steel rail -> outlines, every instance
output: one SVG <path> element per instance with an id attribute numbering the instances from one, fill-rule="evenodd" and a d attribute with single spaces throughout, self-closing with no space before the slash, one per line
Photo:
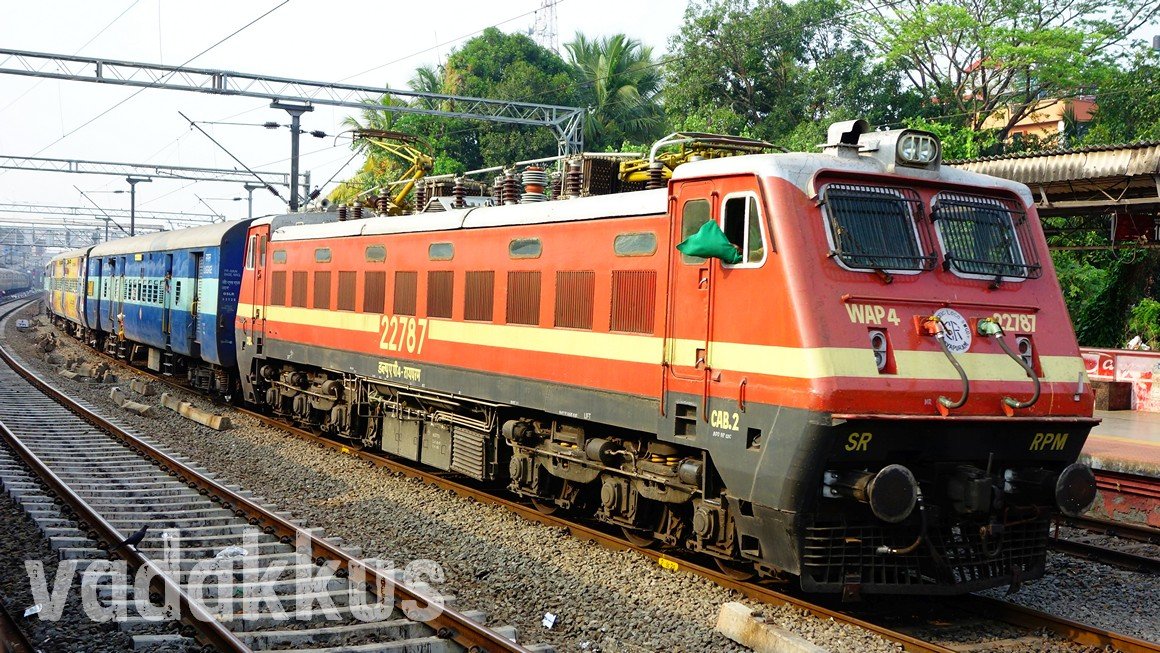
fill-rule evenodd
<path id="1" fill-rule="evenodd" d="M 1073 517 L 1063 516 L 1060 521 L 1065 525 L 1107 535 L 1135 541 L 1160 545 L 1160 529 L 1153 526 L 1086 517 Z"/>
<path id="2" fill-rule="evenodd" d="M 1095 470 L 1097 488 L 1100 490 L 1152 499 L 1160 500 L 1160 479 L 1144 476 L 1104 470 Z"/>
<path id="3" fill-rule="evenodd" d="M 835 610 L 753 582 L 737 580 L 720 571 L 654 549 L 639 547 L 625 540 L 595 528 L 541 513 L 533 508 L 457 481 L 445 475 L 421 469 L 296 428 L 271 417 L 246 409 L 236 409 L 268 425 L 289 432 L 303 439 L 354 456 L 383 468 L 432 484 L 466 498 L 502 506 L 530 521 L 568 529 L 575 537 L 616 550 L 630 550 L 656 561 L 660 566 L 673 570 L 684 569 L 705 577 L 725 588 L 735 590 L 750 598 L 775 605 L 788 605 L 804 610 L 821 619 L 832 619 L 864 629 L 902 646 L 903 650 L 915 652 L 946 653 L 957 650 L 875 624 L 840 610 Z M 1124 653 L 1160 653 L 1160 645 L 1084 624 L 1008 602 L 974 595 L 962 597 L 972 608 L 985 609 L 1001 621 L 1024 628 L 1047 629 L 1070 640 L 1087 645 L 1114 646 Z"/>
<path id="4" fill-rule="evenodd" d="M 346 454 L 407 477 L 413 478 L 468 499 L 503 507 L 527 520 L 567 530 L 575 537 L 614 550 L 629 550 L 640 554 L 671 570 L 683 569 L 702 576 L 725 588 L 737 591 L 750 598 L 774 605 L 793 606 L 822 619 L 832 619 L 861 628 L 900 645 L 903 650 L 916 653 L 954 653 L 958 649 L 931 642 L 867 621 L 841 610 L 835 610 L 754 582 L 735 579 L 720 571 L 653 549 L 637 546 L 626 540 L 596 528 L 542 513 L 532 507 L 496 495 L 483 489 L 457 481 L 449 473 L 427 470 L 368 451 L 356 445 L 346 444 L 291 425 L 270 416 L 245 408 L 230 406 L 233 410 L 253 418 L 265 425 L 294 435 L 305 441 Z M 1124 653 L 1160 653 L 1160 645 L 1084 624 L 1008 602 L 974 595 L 962 597 L 967 608 L 992 614 L 995 619 L 1023 628 L 1048 630 L 1072 641 L 1089 645 L 1114 646 Z M 123 361 L 105 356 L 121 367 L 150 376 L 173 387 L 189 392 L 194 390 L 175 380 L 133 366 Z"/>
<path id="5" fill-rule="evenodd" d="M 1132 571 L 1154 574 L 1160 572 L 1160 559 L 1097 545 L 1085 542 L 1052 536 L 1049 541 L 1051 547 L 1060 552 Z"/>
<path id="6" fill-rule="evenodd" d="M 1012 624 L 1035 630 L 1046 628 L 1074 642 L 1089 646 L 1096 646 L 1104 650 L 1116 650 L 1122 653 L 1153 653 L 1160 652 L 1160 644 L 1143 640 L 1074 621 L 1020 605 L 997 599 L 976 595 L 971 595 L 965 598 L 981 611 L 994 611 L 1000 619 Z"/>
<path id="7" fill-rule="evenodd" d="M 251 649 L 234 635 L 199 603 L 193 600 L 180 586 L 149 558 L 130 546 L 117 546 L 123 539 L 119 531 L 62 480 L 5 425 L 0 421 L 0 436 L 13 451 L 70 510 L 77 518 L 85 523 L 111 550 L 115 548 L 118 555 L 135 571 L 144 568 L 149 574 L 151 588 L 162 596 L 176 598 L 179 620 L 193 627 L 205 642 L 211 644 L 221 653 L 250 653 Z M 0 357 L 9 362 L 7 352 L 0 349 Z M 13 369 L 19 372 L 19 368 L 14 365 Z"/>
<path id="8" fill-rule="evenodd" d="M 120 532 L 68 485 L 0 420 L 0 436 L 10 448 L 72 512 L 81 521 L 124 560 L 134 571 L 144 568 L 149 574 L 151 588 L 162 596 L 176 598 L 178 619 L 197 630 L 204 643 L 212 644 L 220 653 L 250 653 L 251 649 L 233 634 L 198 602 L 194 600 L 160 567 L 133 546 L 118 546 L 123 538 Z M 16 372 L 46 394 L 59 401 L 64 395 L 47 385 L 17 362 L 4 347 L 0 345 L 0 358 Z M 65 408 L 101 429 L 116 429 L 111 424 L 70 401 L 62 403 Z M 8 315 L 28 304 L 21 304 L 14 308 L 8 308 L 4 313 L 4 323 Z"/>
<path id="9" fill-rule="evenodd" d="M 271 534 L 293 538 L 299 536 L 309 538 L 312 554 L 318 564 L 333 560 L 338 562 L 337 575 L 361 574 L 368 589 L 381 599 L 403 600 L 425 612 L 428 607 L 439 605 L 434 599 L 402 584 L 323 539 L 315 536 L 284 518 L 267 510 L 250 499 L 198 473 L 181 462 L 135 437 L 99 415 L 88 410 L 20 364 L 4 346 L 0 345 L 0 358 L 30 383 L 78 416 L 119 439 L 135 452 L 151 459 L 165 471 L 221 499 L 223 507 Z M 442 605 L 434 616 L 419 619 L 434 629 L 438 637 L 454 641 L 474 653 L 529 653 L 527 649 L 451 608 Z M 112 546 L 121 541 L 120 534 L 73 492 L 1 423 L 0 433 L 61 498 Z M 192 625 L 201 633 L 203 624 L 212 631 L 204 634 L 222 652 L 249 652 L 249 648 L 200 606 L 195 604 L 166 575 L 158 573 L 160 578 L 183 598 L 183 616 L 187 613 L 198 617 Z M 159 572 L 147 558 L 128 547 L 122 547 L 120 553 L 134 565 L 146 565 Z M 210 622 L 200 622 L 203 614 Z M 382 595 L 386 591 L 393 592 L 390 597 Z"/>
<path id="10" fill-rule="evenodd" d="M 38 653 L 26 634 L 12 616 L 4 605 L 0 601 L 0 653 Z"/>
<path id="11" fill-rule="evenodd" d="M 339 452 L 357 457 L 376 466 L 453 492 L 461 497 L 506 508 L 526 520 L 554 527 L 567 529 L 574 537 L 614 550 L 631 550 L 657 562 L 660 566 L 672 570 L 683 569 L 704 577 L 725 588 L 735 590 L 750 598 L 774 605 L 786 605 L 806 611 L 821 619 L 832 619 L 864 629 L 901 645 L 903 650 L 915 653 L 955 653 L 953 649 L 908 635 L 755 583 L 735 579 L 720 571 L 653 549 L 639 547 L 622 538 L 593 527 L 544 514 L 529 506 L 497 496 L 482 489 L 457 481 L 445 474 L 420 469 L 365 450 L 313 434 L 257 412 L 234 407 L 240 412 L 256 419 L 266 425 L 289 432 L 302 439 Z"/>

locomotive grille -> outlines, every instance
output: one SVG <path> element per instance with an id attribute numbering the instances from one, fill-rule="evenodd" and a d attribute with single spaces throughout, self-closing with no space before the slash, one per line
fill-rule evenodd
<path id="1" fill-rule="evenodd" d="M 823 190 L 821 200 L 827 218 L 834 256 L 850 269 L 869 270 L 919 271 L 933 269 L 935 262 L 935 256 L 924 231 L 916 230 L 916 224 L 923 214 L 919 196 L 911 189 L 873 187 L 842 184 L 829 184 Z"/>
<path id="2" fill-rule="evenodd" d="M 1037 278 L 1042 270 L 1031 246 L 1026 213 L 1012 209 L 997 200 L 941 192 L 934 200 L 932 218 L 944 242 L 946 265 L 961 273 L 1001 277 Z"/>
<path id="3" fill-rule="evenodd" d="M 383 313 L 385 306 L 386 278 L 386 273 L 381 271 L 372 271 L 365 274 L 364 294 L 363 303 L 363 312 L 368 313 Z"/>
<path id="4" fill-rule="evenodd" d="M 1045 562 L 1049 521 L 1042 519 L 1008 527 L 1002 535 L 983 541 L 975 527 L 942 526 L 929 528 L 929 543 L 925 541 L 912 553 L 892 555 L 876 553 L 878 546 L 903 547 L 914 541 L 916 534 L 914 526 L 859 525 L 807 526 L 803 545 L 802 576 L 807 589 L 838 589 L 851 582 L 859 584 L 866 590 L 875 587 L 883 591 L 915 591 L 933 593 L 941 586 L 947 593 L 991 586 L 1012 574 L 1014 570 L 1028 578 L 1040 574 Z"/>

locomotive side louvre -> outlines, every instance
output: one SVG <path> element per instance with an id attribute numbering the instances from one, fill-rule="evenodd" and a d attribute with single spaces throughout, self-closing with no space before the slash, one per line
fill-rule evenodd
<path id="1" fill-rule="evenodd" d="M 291 238 L 275 233 L 269 244 L 265 360 L 252 363 L 244 387 L 276 410 L 306 421 L 313 410 L 324 428 L 357 439 L 367 438 L 391 452 L 481 478 L 505 475 L 508 462 L 500 457 L 498 406 L 552 407 L 575 420 L 591 419 L 598 411 L 619 427 L 655 431 L 661 380 L 656 372 L 662 356 L 659 344 L 665 287 L 655 281 L 665 253 L 654 244 L 666 240 L 663 191 L 645 195 L 654 215 L 625 219 L 621 233 L 609 233 L 602 246 L 611 254 L 617 234 L 653 242 L 646 255 L 637 250 L 618 258 L 615 272 L 606 256 L 575 244 L 590 241 L 605 229 L 588 220 L 546 228 L 540 224 L 427 232 L 433 216 L 393 218 L 379 236 L 357 232 L 341 239 L 326 231 L 353 229 L 349 224 L 332 225 L 315 239 Z M 580 368 L 572 363 L 579 354 L 605 364 Z M 468 213 L 437 218 L 460 227 Z M 632 278 L 613 288 L 614 272 Z M 648 325 L 623 313 L 649 316 Z M 306 365 L 277 367 L 277 359 Z M 626 393 L 609 392 L 619 379 Z M 334 393 L 356 401 L 336 401 Z M 329 375 L 310 375 L 328 369 Z"/>

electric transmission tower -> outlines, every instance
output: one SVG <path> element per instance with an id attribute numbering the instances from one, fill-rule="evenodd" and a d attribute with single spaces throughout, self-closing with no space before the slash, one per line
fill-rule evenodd
<path id="1" fill-rule="evenodd" d="M 535 20 L 530 35 L 540 45 L 559 54 L 559 48 L 557 28 L 556 5 L 560 0 L 541 0 L 541 6 L 535 13 Z"/>

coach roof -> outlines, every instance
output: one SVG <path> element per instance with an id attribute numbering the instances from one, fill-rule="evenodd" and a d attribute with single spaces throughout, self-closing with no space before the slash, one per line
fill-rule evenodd
<path id="1" fill-rule="evenodd" d="M 55 255 L 50 260 L 51 262 L 85 256 L 92 247 L 92 246 L 82 248 L 73 250 L 72 250 Z"/>
<path id="2" fill-rule="evenodd" d="M 227 233 L 235 229 L 246 229 L 250 220 L 240 220 L 188 228 L 114 240 L 95 246 L 90 252 L 90 257 L 99 257 L 133 253 L 192 249 L 219 246 Z"/>

